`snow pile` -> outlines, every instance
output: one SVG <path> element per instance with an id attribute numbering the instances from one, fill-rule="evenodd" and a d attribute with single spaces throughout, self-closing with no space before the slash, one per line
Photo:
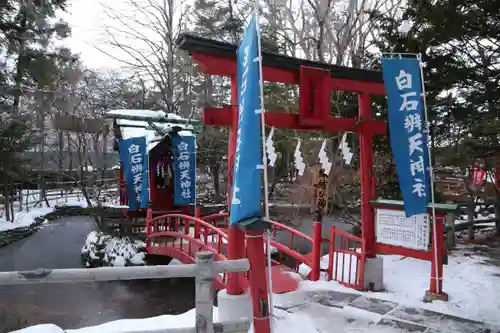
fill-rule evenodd
<path id="1" fill-rule="evenodd" d="M 84 266 L 89 268 L 105 266 L 119 266 L 117 267 L 145 265 L 145 243 L 138 240 L 134 240 L 129 237 L 111 237 L 113 236 L 103 234 L 102 232 L 92 231 L 87 237 L 81 252 L 82 260 Z"/>

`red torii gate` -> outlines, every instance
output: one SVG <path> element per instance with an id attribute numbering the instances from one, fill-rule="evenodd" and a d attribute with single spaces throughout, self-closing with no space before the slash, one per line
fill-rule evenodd
<path id="1" fill-rule="evenodd" d="M 384 135 L 387 130 L 385 122 L 373 119 L 371 96 L 385 96 L 385 89 L 381 72 L 324 64 L 280 55 L 263 51 L 263 81 L 299 85 L 299 113 L 295 114 L 270 111 L 265 113 L 266 125 L 278 128 L 301 130 L 312 130 L 330 132 L 342 132 L 349 131 L 359 133 L 360 143 L 361 214 L 362 224 L 362 236 L 366 241 L 366 248 L 362 249 L 368 259 L 375 257 L 375 230 L 374 211 L 369 202 L 375 199 L 376 180 L 373 174 L 373 134 Z M 231 191 L 234 159 L 238 127 L 236 45 L 207 39 L 184 33 L 178 40 L 179 47 L 189 52 L 205 74 L 231 77 L 231 105 L 219 108 L 209 107 L 204 108 L 204 124 L 209 125 L 230 127 L 228 162 L 229 176 L 229 194 Z M 359 113 L 358 117 L 348 118 L 330 116 L 330 94 L 332 90 L 358 93 Z M 245 234 L 238 228 L 229 228 L 228 256 L 231 260 L 245 257 Z M 237 295 L 243 292 L 237 278 L 233 275 L 228 282 L 227 294 Z"/>

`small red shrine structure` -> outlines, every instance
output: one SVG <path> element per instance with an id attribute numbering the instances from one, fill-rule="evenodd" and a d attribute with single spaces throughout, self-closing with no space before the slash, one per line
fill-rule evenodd
<path id="1" fill-rule="evenodd" d="M 188 120 L 174 114 L 168 114 L 162 111 L 121 109 L 123 110 L 111 110 L 107 112 L 107 118 L 113 119 L 113 126 L 115 138 L 114 150 L 118 150 L 118 141 L 122 139 L 127 139 L 135 137 L 146 137 L 149 160 L 150 190 L 150 197 L 152 212 L 154 216 L 169 213 L 180 212 L 192 214 L 190 207 L 180 207 L 174 206 L 173 157 L 170 133 L 174 132 L 178 132 L 184 135 L 193 135 L 193 126 L 188 124 Z M 120 166 L 120 205 L 127 206 L 128 202 L 125 179 L 123 173 L 123 168 Z M 127 218 L 146 217 L 146 209 L 141 209 L 135 211 L 127 210 Z"/>
<path id="2" fill-rule="evenodd" d="M 365 260 L 376 259 L 377 252 L 401 254 L 434 261 L 431 251 L 416 251 L 402 247 L 392 246 L 381 246 L 376 240 L 374 203 L 376 198 L 376 180 L 373 170 L 373 135 L 386 135 L 387 129 L 386 122 L 373 118 L 372 107 L 372 96 L 385 96 L 383 77 L 381 72 L 351 68 L 309 61 L 263 51 L 262 55 L 263 73 L 263 81 L 292 85 L 299 85 L 299 113 L 287 113 L 274 110 L 266 110 L 265 121 L 267 126 L 285 129 L 313 131 L 321 131 L 329 133 L 348 131 L 358 133 L 360 142 L 361 215 L 362 225 L 362 245 L 360 257 L 363 272 L 373 268 L 373 264 L 365 265 Z M 229 180 L 229 194 L 231 191 L 238 125 L 236 45 L 207 39 L 184 33 L 178 40 L 179 47 L 188 52 L 198 64 L 202 72 L 209 75 L 223 76 L 231 78 L 231 105 L 220 107 L 204 107 L 203 121 L 207 125 L 230 127 L 228 160 Z M 358 116 L 349 118 L 331 116 L 331 90 L 341 91 L 358 94 Z M 236 259 L 245 257 L 245 233 L 239 228 L 228 228 L 228 259 Z M 432 272 L 429 294 L 436 294 L 437 281 L 442 282 L 442 259 L 437 264 L 432 262 Z M 237 278 L 228 278 L 227 293 L 236 296 L 244 291 Z M 314 257 L 312 280 L 318 279 L 320 270 L 318 253 Z M 439 227 L 436 247 L 442 249 L 442 226 L 443 218 L 438 218 Z M 314 235 L 321 235 L 321 221 L 314 222 Z M 260 309 L 255 307 L 263 299 L 254 299 L 254 315 Z M 268 289 L 265 285 L 251 286 L 263 292 Z M 265 266 L 264 257 L 261 265 Z M 440 287 L 438 292 L 444 294 Z M 374 264 L 382 264 L 374 260 Z M 246 241 L 251 241 L 251 236 Z"/>

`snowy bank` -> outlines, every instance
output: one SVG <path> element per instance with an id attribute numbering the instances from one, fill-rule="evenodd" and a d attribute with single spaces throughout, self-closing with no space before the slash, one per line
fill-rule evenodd
<path id="1" fill-rule="evenodd" d="M 42 217 L 53 212 L 59 208 L 66 207 L 79 207 L 84 208 L 88 207 L 87 202 L 82 198 L 61 198 L 59 199 L 54 199 L 49 201 L 52 207 L 40 207 L 32 208 L 28 211 L 16 212 L 14 216 L 14 222 L 10 222 L 6 221 L 4 217 L 0 217 L 0 232 L 13 229 L 24 228 L 28 227 L 36 223 L 37 218 Z"/>
<path id="2" fill-rule="evenodd" d="M 126 266 L 136 266 L 145 264 L 145 243 L 138 240 L 134 240 L 129 237 L 115 237 L 108 235 L 106 235 L 102 232 L 93 231 L 88 234 L 84 245 L 81 252 L 82 260 L 84 266 L 89 268 L 105 266 L 117 266 L 121 267 Z"/>
<path id="3" fill-rule="evenodd" d="M 6 221 L 4 217 L 0 217 L 0 247 L 4 246 L 28 236 L 39 229 L 42 224 L 48 222 L 48 220 L 54 219 L 66 215 L 68 209 L 81 208 L 85 208 L 88 206 L 86 201 L 73 198 L 71 199 L 54 200 L 51 203 L 52 207 L 44 207 L 32 208 L 28 211 L 17 212 L 15 213 L 13 222 Z"/>

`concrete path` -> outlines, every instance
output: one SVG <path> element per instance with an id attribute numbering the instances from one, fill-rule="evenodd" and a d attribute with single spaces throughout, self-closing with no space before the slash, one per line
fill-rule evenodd
<path id="1" fill-rule="evenodd" d="M 499 327 L 418 308 L 407 306 L 393 302 L 376 299 L 360 295 L 327 290 L 318 290 L 316 291 L 300 291 L 277 297 L 275 307 L 290 313 L 298 313 L 307 314 L 317 326 L 317 332 L 325 333 L 336 332 L 391 332 L 460 333 L 500 333 Z"/>

